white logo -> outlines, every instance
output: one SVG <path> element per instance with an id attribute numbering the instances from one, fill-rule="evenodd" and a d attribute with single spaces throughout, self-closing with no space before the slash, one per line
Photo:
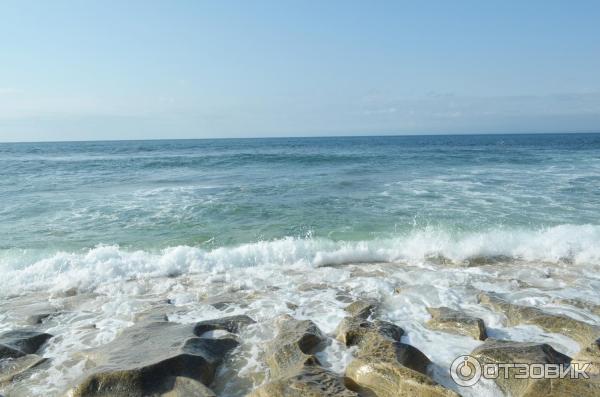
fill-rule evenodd
<path id="1" fill-rule="evenodd" d="M 455 359 L 452 363 L 450 369 L 450 373 L 452 378 L 458 385 L 468 387 L 472 386 L 478 382 L 481 377 L 482 373 L 481 365 L 475 358 L 468 355 L 463 355 Z"/>
<path id="2" fill-rule="evenodd" d="M 508 378 L 523 379 L 552 379 L 567 378 L 574 379 L 589 378 L 588 371 L 592 363 L 551 364 L 533 363 L 529 364 L 523 363 L 492 363 L 482 364 L 474 357 L 467 355 L 463 355 L 456 358 L 452 363 L 450 369 L 450 374 L 455 383 L 461 386 L 468 387 L 475 385 L 482 377 L 486 379 Z"/>

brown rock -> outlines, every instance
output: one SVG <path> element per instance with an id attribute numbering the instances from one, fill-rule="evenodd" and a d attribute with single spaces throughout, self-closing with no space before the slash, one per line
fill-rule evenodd
<path id="1" fill-rule="evenodd" d="M 248 397 L 328 397 L 332 396 L 341 397 L 357 397 L 360 395 L 348 389 L 344 384 L 343 380 L 337 375 L 319 366 L 309 366 L 303 368 L 298 372 L 289 376 L 277 379 L 265 385 L 258 388 L 251 393 Z"/>
<path id="2" fill-rule="evenodd" d="M 587 372 L 596 376 L 600 375 L 600 339 L 596 339 L 596 340 L 587 345 L 583 347 L 573 359 L 572 362 L 575 363 L 585 364 L 587 363 L 591 364 Z"/>
<path id="3" fill-rule="evenodd" d="M 351 316 L 366 319 L 375 314 L 378 308 L 378 303 L 373 300 L 358 300 L 345 307 L 345 311 Z"/>
<path id="4" fill-rule="evenodd" d="M 419 350 L 413 346 L 401 343 L 400 340 L 404 332 L 401 328 L 391 323 L 383 321 L 375 321 L 371 322 L 357 317 L 345 317 L 337 328 L 337 338 L 348 346 L 357 345 L 358 349 L 356 359 L 352 361 L 346 370 L 347 386 L 362 395 L 373 395 L 378 397 L 405 396 L 456 396 L 455 393 L 439 385 L 426 375 L 427 370 L 430 360 Z"/>
<path id="5" fill-rule="evenodd" d="M 337 375 L 321 367 L 319 361 L 313 354 L 320 350 L 324 345 L 326 338 L 312 321 L 306 320 L 298 320 L 286 315 L 279 320 L 277 337 L 270 344 L 267 351 L 266 360 L 271 372 L 271 381 L 253 391 L 249 396 L 256 397 L 312 397 L 331 396 L 352 397 L 359 396 L 346 388 L 342 379 Z"/>
<path id="6" fill-rule="evenodd" d="M 324 336 L 316 325 L 311 320 L 298 320 L 286 315 L 279 320 L 278 333 L 277 337 L 271 342 L 267 350 L 266 360 L 271 370 L 271 376 L 278 377 L 297 372 L 306 365 L 318 364 L 318 360 L 313 355 L 325 340 Z"/>
<path id="7" fill-rule="evenodd" d="M 535 307 L 516 305 L 509 302 L 493 294 L 488 294 L 482 293 L 477 296 L 481 304 L 497 311 L 504 313 L 507 318 L 510 325 L 516 325 L 522 323 L 536 325 L 548 332 L 559 333 L 567 336 L 579 342 L 582 346 L 586 346 L 596 339 L 600 336 L 600 327 L 595 326 L 585 322 L 574 319 L 565 315 L 548 313 Z"/>
<path id="8" fill-rule="evenodd" d="M 346 376 L 352 381 L 347 384 L 349 388 L 358 392 L 362 395 L 381 397 L 459 397 L 456 393 L 438 384 L 426 375 L 392 361 L 382 361 L 376 358 L 372 359 L 363 357 L 355 359 L 351 362 L 346 370 Z"/>
<path id="9" fill-rule="evenodd" d="M 542 379 L 533 381 L 522 397 L 565 397 L 569 396 L 584 397 L 596 397 L 600 395 L 600 379 L 592 377 L 588 379 L 572 379 L 568 378 L 560 379 Z"/>
<path id="10" fill-rule="evenodd" d="M 485 340 L 487 337 L 485 326 L 482 319 L 473 317 L 458 311 L 445 307 L 441 307 L 437 308 L 427 308 L 428 312 L 432 315 L 432 319 L 426 323 L 427 328 L 468 336 L 480 340 Z"/>
<path id="11" fill-rule="evenodd" d="M 358 317 L 345 317 L 340 323 L 336 330 L 337 339 L 347 346 L 357 345 L 367 334 L 371 334 L 372 337 L 385 337 L 395 341 L 399 341 L 404 332 L 401 328 L 392 323 L 384 321 L 376 320 L 371 322 Z"/>

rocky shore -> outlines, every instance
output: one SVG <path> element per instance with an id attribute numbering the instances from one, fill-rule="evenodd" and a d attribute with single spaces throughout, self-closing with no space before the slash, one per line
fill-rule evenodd
<path id="1" fill-rule="evenodd" d="M 426 299 L 421 300 L 423 315 L 414 319 L 395 320 L 390 314 L 390 300 L 413 295 L 416 287 L 406 282 L 387 286 L 390 295 L 370 296 L 349 283 L 337 286 L 324 278 L 324 282 L 298 283 L 293 289 L 299 300 L 264 300 L 265 296 L 277 296 L 280 287 L 274 283 L 259 290 L 239 286 L 196 297 L 203 306 L 191 306 L 176 294 L 166 298 L 145 293 L 141 303 L 112 334 L 103 333 L 110 318 L 103 319 L 104 323 L 88 321 L 99 305 L 111 305 L 111 297 L 98 292 L 67 291 L 51 298 L 42 295 L 10 298 L 1 307 L 17 326 L 0 334 L 0 389 L 6 397 L 39 394 L 45 385 L 54 386 L 46 395 L 65 395 L 74 397 L 185 396 L 199 397 L 248 395 L 253 397 L 348 396 L 382 397 L 409 396 L 509 395 L 514 397 L 563 396 L 600 396 L 600 328 L 594 317 L 600 309 L 593 301 L 552 297 L 548 302 L 556 307 L 573 308 L 573 313 L 590 313 L 586 322 L 579 315 L 515 301 L 514 295 L 467 286 L 472 301 L 470 306 L 428 305 Z M 482 363 L 591 364 L 587 370 L 588 379 L 520 379 L 515 370 L 494 380 L 482 380 L 483 389 L 464 388 L 451 380 L 448 367 L 431 359 L 433 350 L 424 351 L 428 340 L 413 339 L 417 331 L 447 340 L 447 346 L 436 344 L 435 349 L 451 348 L 456 340 L 472 348 L 462 351 Z M 364 264 L 317 270 L 326 274 L 342 269 L 351 280 L 367 283 L 386 278 L 394 269 L 389 265 Z M 326 296 L 337 305 L 331 316 L 335 328 L 321 329 L 317 317 L 311 318 L 307 305 L 319 305 L 319 299 L 306 300 L 310 297 Z M 570 355 L 541 340 L 547 334 L 574 341 L 579 348 Z M 538 330 L 539 340 L 512 340 L 506 330 L 512 327 Z M 82 335 L 66 359 L 57 353 L 65 344 L 66 330 Z M 171 290 L 184 291 L 194 288 L 194 279 L 172 279 Z M 513 287 L 517 291 L 533 290 L 540 294 L 541 288 L 520 282 Z M 328 315 L 326 308 L 311 306 L 312 310 Z M 501 326 L 492 321 L 488 318 L 501 319 Z M 52 377 L 65 377 L 62 382 Z M 221 286 L 232 281 L 224 279 Z"/>

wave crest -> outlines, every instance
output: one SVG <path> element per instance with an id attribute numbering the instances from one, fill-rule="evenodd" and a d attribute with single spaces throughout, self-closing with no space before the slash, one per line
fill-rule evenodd
<path id="1" fill-rule="evenodd" d="M 442 257 L 453 262 L 460 262 L 475 258 L 498 258 L 515 259 L 532 262 L 568 262 L 575 265 L 600 263 L 600 225 L 561 225 L 539 230 L 493 230 L 476 233 L 453 234 L 443 230 L 427 229 L 392 238 L 363 241 L 336 241 L 318 238 L 286 238 L 207 250 L 188 246 L 176 246 L 156 252 L 144 251 L 128 251 L 116 246 L 98 246 L 83 252 L 59 252 L 51 253 L 40 259 L 38 253 L 34 255 L 25 252 L 5 251 L 0 258 L 0 295 L 10 295 L 37 290 L 63 291 L 73 288 L 80 290 L 92 290 L 105 284 L 143 278 L 167 277 L 185 274 L 207 272 L 215 273 L 234 268 L 257 266 L 296 266 L 307 267 L 344 264 L 348 263 L 399 262 L 423 264 L 433 257 Z"/>

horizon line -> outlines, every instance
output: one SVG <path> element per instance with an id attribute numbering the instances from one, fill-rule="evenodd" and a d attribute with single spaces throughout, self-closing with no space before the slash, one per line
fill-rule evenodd
<path id="1" fill-rule="evenodd" d="M 46 140 L 12 141 L 0 141 L 0 144 L 17 144 L 40 143 L 70 143 L 103 142 L 133 142 L 156 141 L 180 141 L 211 140 L 243 140 L 266 139 L 315 139 L 338 138 L 370 138 L 393 137 L 443 136 L 470 136 L 503 135 L 564 135 L 568 134 L 579 135 L 600 134 L 600 130 L 596 131 L 547 132 L 495 132 L 483 133 L 479 132 L 471 133 L 424 133 L 388 134 L 382 133 L 370 135 L 308 135 L 278 136 L 229 137 L 214 137 L 192 138 L 152 138 L 130 139 L 112 139 L 64 140 Z"/>

